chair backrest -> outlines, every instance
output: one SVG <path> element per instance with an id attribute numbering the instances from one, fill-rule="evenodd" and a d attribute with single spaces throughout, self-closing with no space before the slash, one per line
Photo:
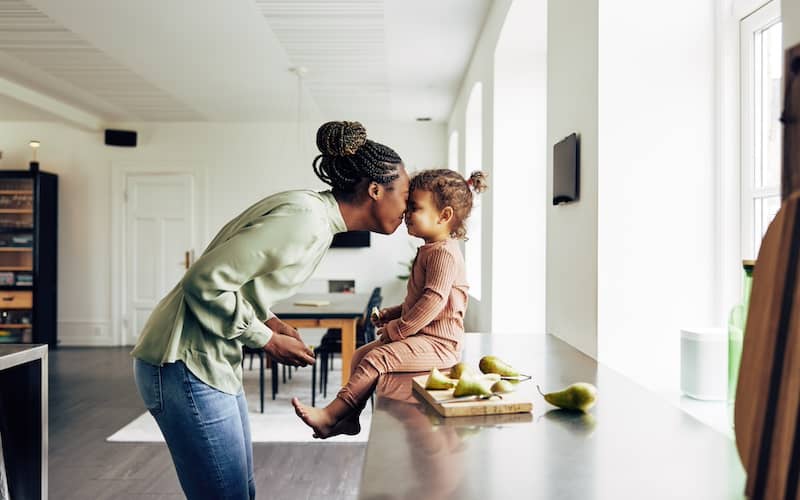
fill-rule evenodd
<path id="1" fill-rule="evenodd" d="M 365 344 L 375 340 L 375 327 L 369 318 L 369 316 L 373 307 L 380 307 L 382 303 L 382 297 L 380 294 L 380 287 L 376 288 L 377 294 L 374 291 L 369 301 L 367 310 L 368 312 L 363 332 L 363 340 Z"/>

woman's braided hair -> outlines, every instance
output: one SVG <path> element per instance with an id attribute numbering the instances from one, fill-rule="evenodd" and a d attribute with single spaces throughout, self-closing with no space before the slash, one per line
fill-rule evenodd
<path id="1" fill-rule="evenodd" d="M 386 186 L 399 177 L 398 170 L 402 160 L 394 150 L 386 146 L 367 139 L 366 130 L 360 122 L 339 121 L 325 123 L 318 129 L 316 143 L 321 154 L 313 160 L 314 173 L 324 182 L 332 187 L 334 192 L 345 195 L 354 193 L 357 185 L 364 179 Z"/>
<path id="2" fill-rule="evenodd" d="M 467 240 L 466 221 L 470 214 L 473 206 L 473 191 L 478 194 L 483 192 L 488 188 L 487 175 L 484 171 L 473 171 L 468 179 L 464 179 L 460 173 L 449 169 L 432 169 L 420 171 L 412 177 L 410 183 L 410 191 L 420 189 L 432 193 L 434 201 L 438 209 L 442 210 L 448 206 L 452 207 L 454 213 L 451 225 L 451 238 Z"/>

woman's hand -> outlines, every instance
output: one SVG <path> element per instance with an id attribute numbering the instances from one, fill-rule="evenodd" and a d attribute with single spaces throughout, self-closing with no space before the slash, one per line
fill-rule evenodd
<path id="1" fill-rule="evenodd" d="M 289 336 L 294 338 L 302 343 L 303 341 L 299 333 L 296 329 L 280 320 L 277 316 L 274 316 L 265 323 L 273 332 L 277 334 Z"/>
<path id="2" fill-rule="evenodd" d="M 306 366 L 315 363 L 314 352 L 302 342 L 288 334 L 282 334 L 275 332 L 268 343 L 263 348 L 266 353 L 277 362 L 292 366 Z"/>

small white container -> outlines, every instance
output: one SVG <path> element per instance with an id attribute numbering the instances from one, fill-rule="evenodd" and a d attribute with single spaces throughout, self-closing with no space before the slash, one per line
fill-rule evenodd
<path id="1" fill-rule="evenodd" d="M 727 400 L 728 344 L 727 331 L 723 328 L 695 328 L 695 329 L 681 329 L 681 391 L 690 397 L 701 400 Z"/>

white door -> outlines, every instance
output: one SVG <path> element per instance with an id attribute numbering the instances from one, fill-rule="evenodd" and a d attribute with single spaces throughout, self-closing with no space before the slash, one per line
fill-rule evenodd
<path id="1" fill-rule="evenodd" d="M 192 243 L 194 222 L 193 211 L 193 187 L 192 176 L 188 174 L 160 175 L 155 174 L 131 174 L 126 177 L 125 234 L 124 239 L 125 291 L 124 310 L 122 315 L 125 343 L 132 346 L 136 341 L 153 308 L 179 281 L 190 264 L 193 257 Z"/>

